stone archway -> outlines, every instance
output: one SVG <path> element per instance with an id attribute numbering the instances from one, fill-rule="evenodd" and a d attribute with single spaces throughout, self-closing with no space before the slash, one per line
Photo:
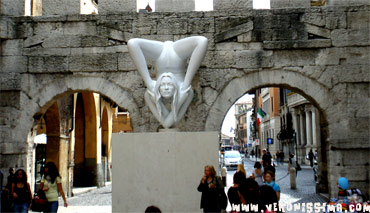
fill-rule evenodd
<path id="1" fill-rule="evenodd" d="M 321 111 L 325 113 L 325 109 L 329 108 L 331 102 L 334 98 L 327 87 L 319 82 L 315 81 L 304 75 L 297 72 L 282 70 L 263 70 L 261 71 L 249 73 L 239 78 L 236 78 L 229 82 L 225 88 L 220 93 L 211 107 L 207 116 L 205 127 L 205 131 L 219 130 L 225 115 L 230 106 L 242 95 L 247 92 L 259 88 L 264 87 L 275 86 L 273 87 L 279 86 L 292 89 L 302 95 L 311 102 Z"/>
<path id="2" fill-rule="evenodd" d="M 118 105 L 126 109 L 130 112 L 131 123 L 133 127 L 139 123 L 140 117 L 137 104 L 132 95 L 128 90 L 113 82 L 103 78 L 99 77 L 75 76 L 64 76 L 63 78 L 59 78 L 48 82 L 35 88 L 30 89 L 27 93 L 23 92 L 24 96 L 33 98 L 26 98 L 26 102 L 21 104 L 26 108 L 21 110 L 20 120 L 24 121 L 23 125 L 19 125 L 15 131 L 23 134 L 17 135 L 18 141 L 23 141 L 27 136 L 29 130 L 34 124 L 34 116 L 40 114 L 44 114 L 48 108 L 52 105 L 53 101 L 59 98 L 59 97 L 74 93 L 74 92 L 85 91 L 95 92 L 108 97 Z M 135 132 L 140 130 L 134 128 Z"/>
<path id="3" fill-rule="evenodd" d="M 35 85 L 27 91 L 22 91 L 21 94 L 23 96 L 22 101 L 19 118 L 22 122 L 22 125 L 17 125 L 13 131 L 19 133 L 13 136 L 13 141 L 27 147 L 31 147 L 33 143 L 28 135 L 31 128 L 37 125 L 37 119 L 47 111 L 53 104 L 57 100 L 62 97 L 78 92 L 86 91 L 98 93 L 110 98 L 115 103 L 130 112 L 131 124 L 134 127 L 139 121 L 139 112 L 137 104 L 129 91 L 115 83 L 104 78 L 98 77 L 76 76 L 64 76 L 64 77 L 48 81 L 44 80 L 42 84 Z M 33 162 L 34 155 L 29 151 L 25 151 L 22 155 L 18 155 L 20 160 L 26 162 Z M 28 163 L 26 169 L 32 171 L 32 164 Z M 23 143 L 27 138 L 27 144 Z M 28 150 L 25 147 L 24 150 Z"/>
<path id="4" fill-rule="evenodd" d="M 246 93 L 262 87 L 281 87 L 290 89 L 297 92 L 302 95 L 314 105 L 319 111 L 322 119 L 320 123 L 321 134 L 320 145 L 318 149 L 320 159 L 319 160 L 319 190 L 327 191 L 329 169 L 327 165 L 328 147 L 329 142 L 328 137 L 328 114 L 326 110 L 330 107 L 331 102 L 335 98 L 327 87 L 319 82 L 315 81 L 300 73 L 283 70 L 263 70 L 265 71 L 251 72 L 239 78 L 236 78 L 229 82 L 216 99 L 214 103 L 211 107 L 205 123 L 205 130 L 208 131 L 214 130 L 218 131 L 221 127 L 224 118 L 231 105 L 235 103 L 239 97 Z"/>

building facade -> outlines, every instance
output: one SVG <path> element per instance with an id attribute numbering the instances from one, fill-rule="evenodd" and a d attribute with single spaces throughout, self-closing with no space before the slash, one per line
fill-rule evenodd
<path id="1" fill-rule="evenodd" d="M 281 89 L 281 93 L 284 97 L 282 100 L 283 104 L 281 104 L 281 115 L 282 127 L 286 132 L 282 132 L 281 137 L 284 142 L 283 148 L 286 153 L 293 153 L 298 155 L 298 159 L 300 163 L 309 164 L 307 157 L 308 154 L 311 149 L 315 154 L 320 146 L 320 117 L 317 109 L 306 99 L 302 96 L 296 93 L 286 89 Z"/>
<path id="2" fill-rule="evenodd" d="M 248 147 L 248 144 L 252 144 L 250 142 L 249 136 L 251 135 L 250 128 L 250 118 L 252 107 L 252 101 L 248 102 L 236 103 L 234 107 L 235 107 L 235 119 L 236 123 L 235 134 L 235 140 L 238 146 L 238 148 L 241 153 L 245 153 Z"/>
<path id="3" fill-rule="evenodd" d="M 277 135 L 280 131 L 280 120 L 279 97 L 279 88 L 275 88 L 263 88 L 257 91 L 256 90 L 256 95 L 257 105 L 265 114 L 258 128 L 260 141 L 260 151 L 264 149 L 268 149 L 273 157 L 278 150 L 279 152 L 282 148 L 280 141 L 277 139 Z"/>

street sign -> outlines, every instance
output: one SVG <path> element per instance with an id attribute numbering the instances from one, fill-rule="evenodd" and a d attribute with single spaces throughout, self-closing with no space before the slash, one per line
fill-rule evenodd
<path id="1" fill-rule="evenodd" d="M 259 143 L 259 139 L 256 139 L 255 141 L 255 145 L 261 145 Z"/>
<path id="2" fill-rule="evenodd" d="M 273 145 L 273 139 L 271 138 L 267 138 L 267 144 L 271 145 L 272 143 Z"/>

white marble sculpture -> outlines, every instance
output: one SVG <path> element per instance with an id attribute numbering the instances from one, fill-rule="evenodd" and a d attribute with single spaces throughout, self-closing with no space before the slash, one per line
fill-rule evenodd
<path id="1" fill-rule="evenodd" d="M 208 40 L 202 36 L 194 36 L 179 40 L 175 42 L 169 41 L 164 42 L 135 38 L 129 40 L 128 45 L 129 52 L 139 72 L 142 77 L 147 88 L 144 97 L 147 104 L 154 115 L 164 128 L 169 128 L 174 126 L 184 115 L 193 97 L 193 91 L 191 87 L 192 80 L 201 63 L 204 58 L 206 52 Z M 146 61 L 146 59 L 154 61 L 154 65 L 156 72 L 156 80 L 153 80 L 150 75 Z M 190 56 L 188 66 L 186 63 Z"/>

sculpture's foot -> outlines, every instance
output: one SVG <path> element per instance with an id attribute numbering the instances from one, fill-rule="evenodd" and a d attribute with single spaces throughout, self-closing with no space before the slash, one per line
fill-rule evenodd
<path id="1" fill-rule="evenodd" d="M 160 129 L 157 131 L 162 132 L 177 132 L 181 131 L 177 128 L 166 128 L 164 129 Z"/>

